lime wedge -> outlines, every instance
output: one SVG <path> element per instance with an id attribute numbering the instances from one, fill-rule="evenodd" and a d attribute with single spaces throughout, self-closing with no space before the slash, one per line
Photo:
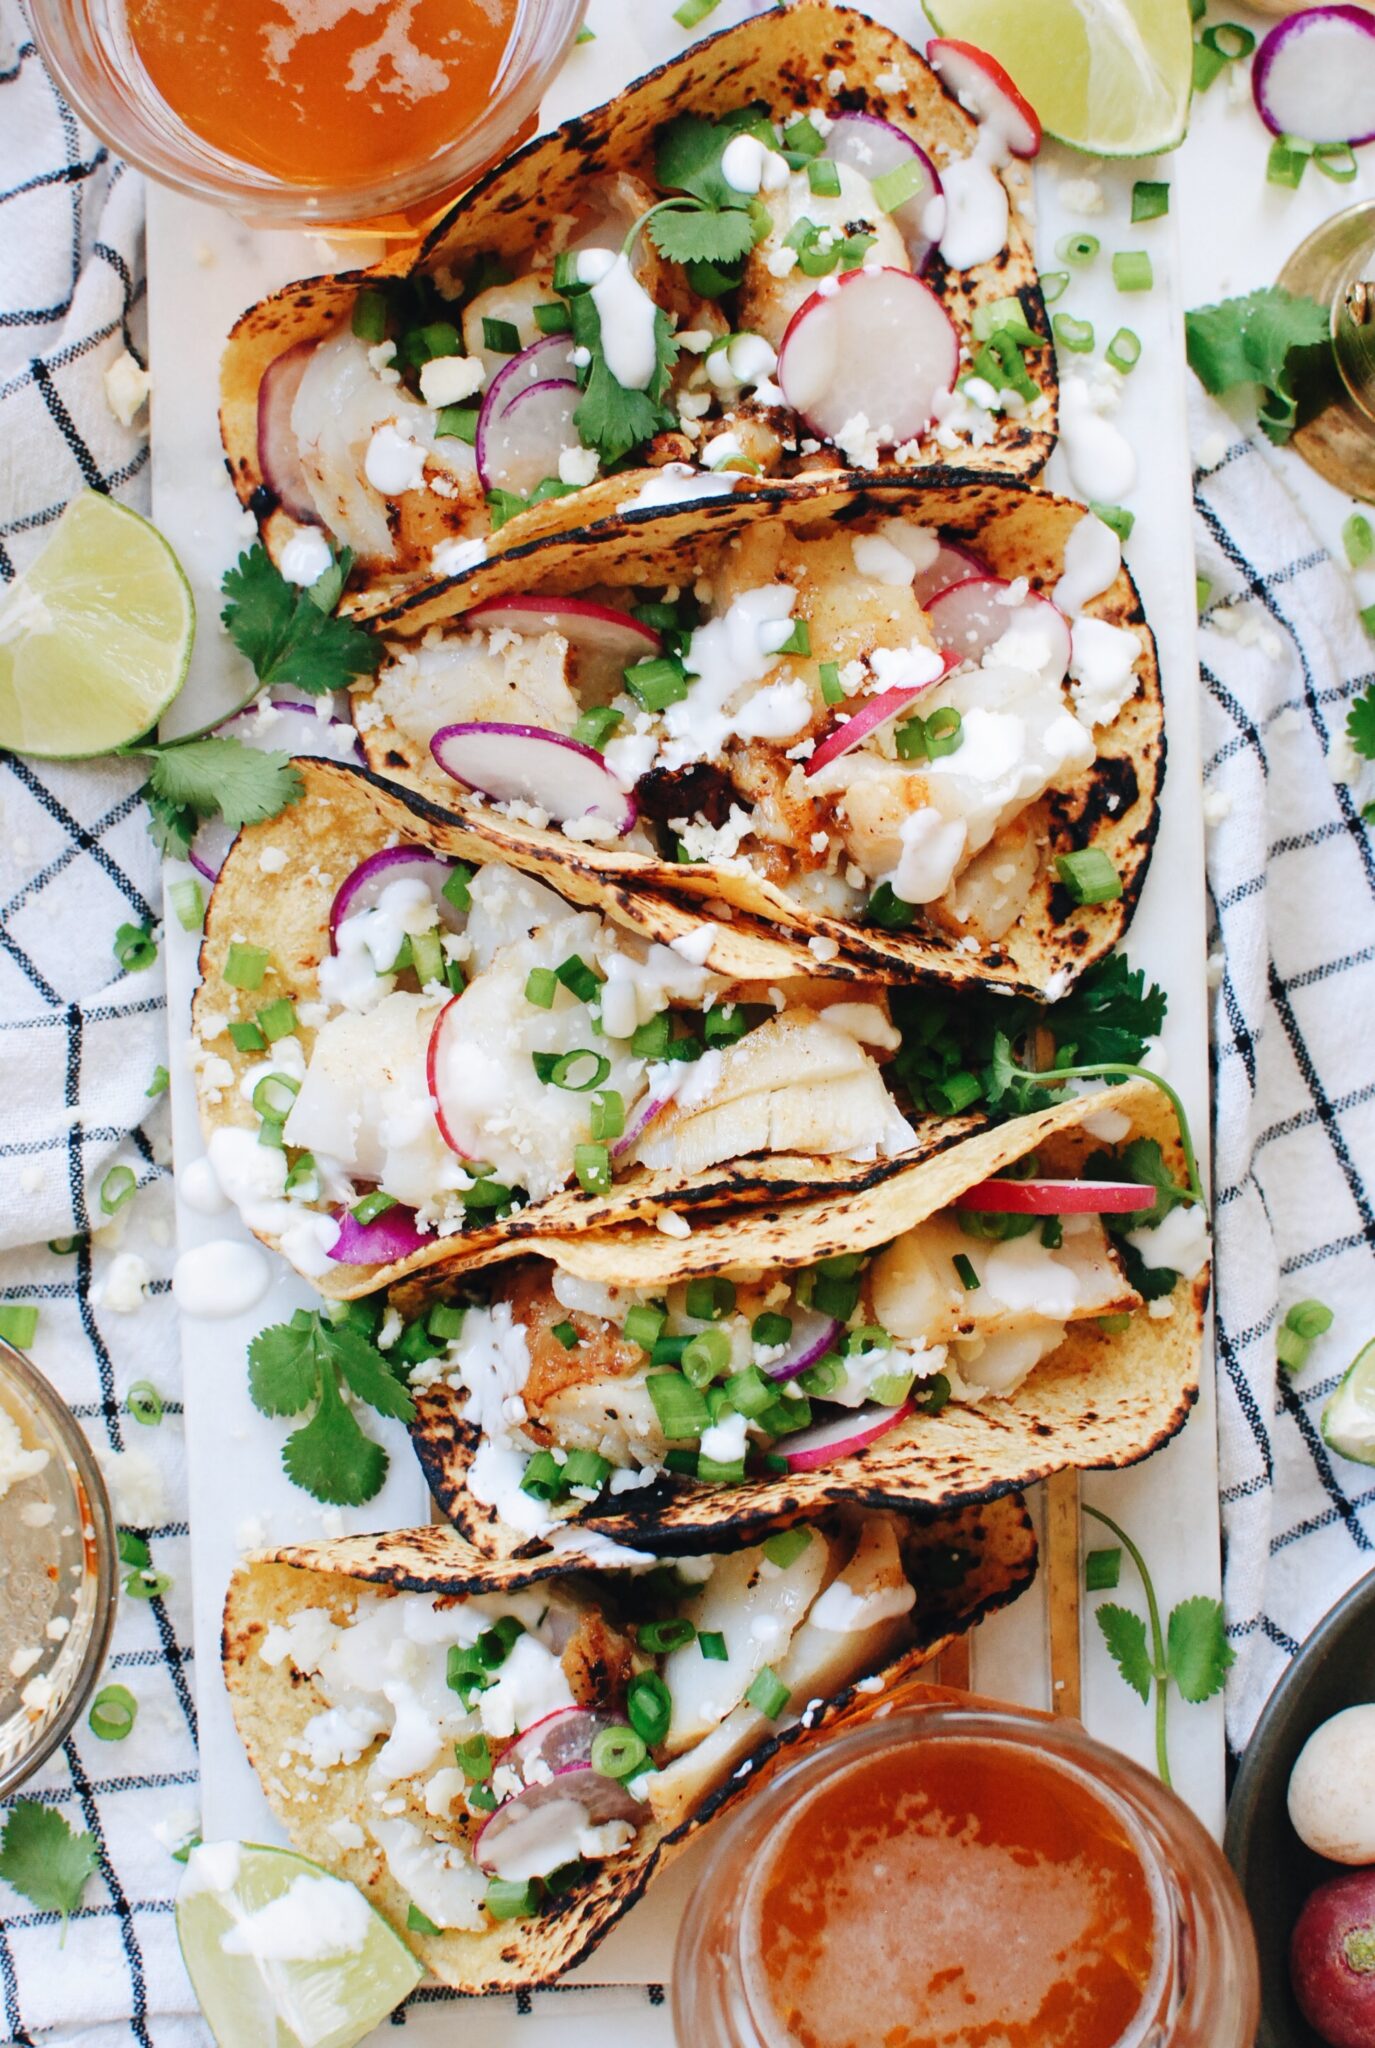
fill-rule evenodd
<path id="1" fill-rule="evenodd" d="M 1375 1340 L 1371 1340 L 1360 1351 L 1325 1406 L 1320 1421 L 1321 1434 L 1328 1445 L 1342 1457 L 1368 1465 L 1375 1465 Z"/>
<path id="2" fill-rule="evenodd" d="M 87 491 L 66 509 L 45 548 L 24 574 L 0 593 L 0 748 L 41 758 L 78 759 L 111 751 L 147 733 L 183 685 L 196 629 L 191 589 L 170 546 L 149 522 L 102 494 Z"/>
<path id="3" fill-rule="evenodd" d="M 352 2048 L 406 1997 L 424 1974 L 418 1960 L 356 1887 L 292 1851 L 230 1841 L 198 1846 L 190 1855 L 176 1905 L 177 1932 L 188 1975 L 219 2048 Z"/>
<path id="4" fill-rule="evenodd" d="M 1140 156 L 1170 149 L 1182 142 L 1187 126 L 1194 61 L 1189 0 L 1007 0 L 930 0 L 927 10 L 942 35 L 964 39 L 993 55 L 1032 105 L 1046 132 L 1079 149 L 1105 156 Z"/>

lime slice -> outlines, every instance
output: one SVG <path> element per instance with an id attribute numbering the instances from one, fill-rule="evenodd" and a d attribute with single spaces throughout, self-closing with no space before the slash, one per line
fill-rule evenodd
<path id="1" fill-rule="evenodd" d="M 1375 1340 L 1371 1340 L 1360 1351 L 1325 1406 L 1320 1421 L 1321 1434 L 1328 1445 L 1342 1457 L 1368 1465 L 1375 1465 Z"/>
<path id="2" fill-rule="evenodd" d="M 930 0 L 927 10 L 942 35 L 964 39 L 993 55 L 1033 106 L 1046 132 L 1077 148 L 1106 156 L 1144 156 L 1178 146 L 1186 133 L 1192 80 L 1193 48 L 1189 0 L 1026 0 Z"/>
<path id="3" fill-rule="evenodd" d="M 353 2048 L 409 1994 L 424 1973 L 418 1960 L 355 1886 L 292 1851 L 230 1841 L 198 1846 L 190 1855 L 176 1905 L 177 1932 L 188 1975 L 219 2048 Z"/>
<path id="4" fill-rule="evenodd" d="M 147 733 L 181 688 L 189 663 L 196 625 L 191 590 L 171 547 L 148 521 L 102 494 L 88 491 L 70 504 L 41 553 L 20 578 L 0 592 L 0 748 L 41 758 L 78 759 L 111 751 Z"/>

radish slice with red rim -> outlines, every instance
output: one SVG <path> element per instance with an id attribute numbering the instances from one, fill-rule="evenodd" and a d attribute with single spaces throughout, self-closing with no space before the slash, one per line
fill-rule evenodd
<path id="1" fill-rule="evenodd" d="M 631 1123 L 620 1137 L 613 1142 L 611 1152 L 613 1159 L 620 1159 L 630 1152 L 643 1135 L 649 1124 L 670 1105 L 673 1097 L 646 1097 L 635 1109 Z"/>
<path id="2" fill-rule="evenodd" d="M 925 607 L 946 588 L 974 577 L 987 577 L 990 573 L 987 564 L 968 549 L 942 539 L 935 557 L 926 567 L 917 571 L 913 583 L 913 591 L 919 604 Z"/>
<path id="3" fill-rule="evenodd" d="M 327 1255 L 334 1261 L 365 1266 L 381 1266 L 405 1258 L 434 1242 L 433 1234 L 422 1232 L 416 1224 L 416 1212 L 398 1203 L 366 1223 L 362 1223 L 346 1208 L 334 1213 L 340 1234 Z"/>
<path id="4" fill-rule="evenodd" d="M 1004 68 L 987 52 L 961 39 L 933 38 L 926 47 L 926 60 L 949 91 L 980 123 L 992 129 L 1015 156 L 1033 158 L 1041 147 L 1042 129 L 1036 113 Z"/>
<path id="5" fill-rule="evenodd" d="M 504 412 L 528 389 L 545 382 L 575 382 L 572 356 L 574 345 L 570 333 L 561 333 L 540 338 L 507 361 L 493 378 L 483 398 L 480 410 L 479 433 L 481 429 L 481 415 L 494 419 Z"/>
<path id="6" fill-rule="evenodd" d="M 265 485 L 275 495 L 282 509 L 299 522 L 320 527 L 323 523 L 308 484 L 292 422 L 292 412 L 297 392 L 317 345 L 312 341 L 298 343 L 271 361 L 259 381 L 257 411 L 257 451 L 259 468 Z"/>
<path id="7" fill-rule="evenodd" d="M 1052 1216 L 1074 1214 L 1121 1214 L 1153 1209 L 1160 1191 L 1151 1184 L 1090 1180 L 1015 1179 L 993 1178 L 976 1184 L 960 1195 L 957 1207 L 982 1213 Z"/>
<path id="8" fill-rule="evenodd" d="M 613 1725 L 612 1717 L 579 1707 L 559 1708 L 531 1724 L 502 1752 L 501 1762 L 514 1766 L 527 1781 L 534 1767 L 544 1767 L 556 1773 L 569 1767 L 590 1764 L 592 1741 L 603 1728 Z"/>
<path id="9" fill-rule="evenodd" d="M 232 737 L 256 750 L 366 765 L 365 756 L 351 723 L 334 713 L 321 719 L 314 705 L 284 698 L 267 700 L 277 717 L 265 718 L 258 703 L 247 705 L 217 728 L 217 735 Z M 218 818 L 202 822 L 186 857 L 205 879 L 214 882 L 237 832 Z"/>
<path id="10" fill-rule="evenodd" d="M 385 887 L 400 880 L 423 881 L 434 900 L 440 921 L 451 931 L 461 931 L 467 916 L 443 894 L 444 887 L 459 864 L 418 847 L 395 846 L 373 853 L 347 876 L 334 897 L 329 916 L 331 951 L 336 950 L 338 929 L 349 918 L 375 907 Z"/>
<path id="11" fill-rule="evenodd" d="M 953 388 L 959 368 L 960 337 L 940 301 L 922 280 L 901 269 L 858 269 L 826 281 L 794 314 L 782 338 L 776 375 L 786 400 L 816 434 L 832 442 L 862 419 L 882 448 L 897 446 L 921 434 L 933 417 L 937 397 Z"/>
<path id="12" fill-rule="evenodd" d="M 914 1403 L 909 1399 L 897 1408 L 880 1408 L 870 1404 L 776 1442 L 769 1448 L 784 1458 L 790 1471 L 807 1471 L 829 1465 L 837 1459 L 859 1451 L 889 1432 L 914 1412 Z"/>
<path id="13" fill-rule="evenodd" d="M 1071 655 L 1071 627 L 1052 602 L 1030 591 L 1015 605 L 1005 601 L 1012 586 L 1003 579 L 979 576 L 950 586 L 927 604 L 926 609 L 937 643 L 956 663 L 977 662 L 1016 626 L 1040 635 L 1046 651 L 1037 669 L 1058 667 L 1059 677 L 1067 671 Z"/>
<path id="14" fill-rule="evenodd" d="M 431 752 L 438 765 L 457 782 L 495 802 L 519 801 L 537 806 L 560 823 L 589 818 L 604 821 L 619 835 L 629 831 L 638 815 L 634 798 L 622 788 L 599 753 L 568 736 L 542 728 L 475 721 L 441 728 L 431 740 Z"/>
<path id="15" fill-rule="evenodd" d="M 480 479 L 485 490 L 500 489 L 526 498 L 546 479 L 559 479 L 559 456 L 582 447 L 572 417 L 581 397 L 577 385 L 571 381 L 551 380 L 528 387 L 506 408 L 489 421 L 485 412 L 479 416 L 476 447 Z"/>
<path id="16" fill-rule="evenodd" d="M 1355 4 L 1312 7 L 1276 23 L 1264 37 L 1254 58 L 1251 89 L 1260 118 L 1273 134 L 1295 136 L 1314 144 L 1343 143 L 1358 146 L 1375 140 L 1375 16 Z"/>
<path id="17" fill-rule="evenodd" d="M 854 169 L 870 180 L 913 164 L 922 176 L 911 197 L 892 209 L 889 217 L 900 232 L 916 272 L 923 270 L 945 227 L 945 209 L 940 178 L 929 157 L 910 136 L 890 122 L 872 114 L 849 112 L 839 115 L 826 136 L 824 156 Z"/>
<path id="18" fill-rule="evenodd" d="M 856 710 L 831 728 L 820 741 L 805 768 L 806 775 L 812 775 L 861 744 L 866 738 L 901 714 L 947 672 L 950 664 L 946 661 L 927 682 L 893 687 L 864 699 Z"/>
<path id="19" fill-rule="evenodd" d="M 439 1011 L 432 1026 L 427 1052 L 427 1086 L 437 1127 L 444 1142 L 460 1159 L 471 1160 L 476 1156 L 459 1144 L 446 1117 L 441 1086 L 441 1066 L 448 1050 L 447 1040 L 457 1024 L 456 1007 L 461 999 L 461 994 L 455 994 Z"/>
<path id="20" fill-rule="evenodd" d="M 582 1811 L 582 1826 L 595 1827 L 620 1819 L 638 1827 L 648 1815 L 645 1803 L 634 1798 L 622 1783 L 593 1770 L 589 1764 L 574 1764 L 557 1771 L 548 1782 L 528 1786 L 504 1801 L 482 1826 L 473 1843 L 474 1859 L 480 1868 L 515 1881 L 543 1875 L 569 1859 L 567 1849 L 568 1815 L 557 1810 L 572 1804 Z"/>
<path id="21" fill-rule="evenodd" d="M 509 631 L 524 635 L 559 633 L 582 653 L 628 665 L 661 652 L 661 634 L 621 610 L 582 599 L 556 596 L 518 595 L 484 602 L 466 614 L 459 623 L 465 628 Z"/>
<path id="22" fill-rule="evenodd" d="M 785 1354 L 780 1358 L 759 1368 L 768 1377 L 777 1381 L 793 1379 L 833 1348 L 844 1327 L 839 1321 L 813 1310 L 802 1309 L 792 1314 L 793 1327 Z"/>

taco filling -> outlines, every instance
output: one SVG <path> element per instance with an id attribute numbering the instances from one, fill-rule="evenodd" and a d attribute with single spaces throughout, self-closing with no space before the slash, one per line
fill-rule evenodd
<path id="1" fill-rule="evenodd" d="M 755 875 L 779 889 L 802 911 L 901 930 L 921 919 L 978 948 L 998 942 L 1017 922 L 1052 864 L 1050 803 L 1093 771 L 1102 739 L 1140 688 L 1147 648 L 1136 631 L 1086 613 L 1121 570 L 1117 536 L 1090 514 L 1068 531 L 1058 605 L 1025 578 L 1006 579 L 914 517 L 888 517 L 870 531 L 775 520 L 748 527 L 710 554 L 688 587 L 593 588 L 584 596 L 497 596 L 417 642 L 393 642 L 377 681 L 355 690 L 354 716 L 376 766 L 414 765 L 415 784 L 442 801 L 485 802 L 516 827 L 556 825 L 579 844 Z M 1054 872 L 1076 903 L 1099 903 L 1122 894 L 1122 876 L 1089 838 Z M 1110 827 L 1122 792 L 1100 817 Z"/>

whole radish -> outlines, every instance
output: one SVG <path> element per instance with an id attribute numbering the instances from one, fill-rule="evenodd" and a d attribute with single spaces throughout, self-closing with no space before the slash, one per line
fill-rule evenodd
<path id="1" fill-rule="evenodd" d="M 1375 2041 L 1375 1872 L 1375 1868 L 1350 1872 L 1318 1887 L 1308 1899 L 1295 1926 L 1290 1949 L 1290 1973 L 1295 1996 L 1306 2020 L 1331 2048 L 1370 2048 Z"/>

